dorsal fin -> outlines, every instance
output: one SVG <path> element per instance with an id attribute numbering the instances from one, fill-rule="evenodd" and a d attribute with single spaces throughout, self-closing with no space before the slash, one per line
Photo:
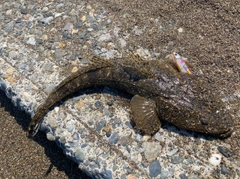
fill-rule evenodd
<path id="1" fill-rule="evenodd" d="M 90 60 L 88 64 L 82 68 L 81 68 L 75 72 L 71 74 L 65 79 L 56 87 L 54 89 L 50 94 L 54 93 L 59 89 L 69 82 L 76 78 L 82 74 L 99 69 L 113 66 L 115 65 L 111 62 L 107 60 L 97 56 L 93 56 Z"/>
<path id="2" fill-rule="evenodd" d="M 136 81 L 140 79 L 150 78 L 155 76 L 150 69 L 148 63 L 142 59 L 141 59 L 139 55 L 132 54 L 126 57 L 121 60 L 121 65 L 125 72 L 128 73 L 133 80 Z"/>

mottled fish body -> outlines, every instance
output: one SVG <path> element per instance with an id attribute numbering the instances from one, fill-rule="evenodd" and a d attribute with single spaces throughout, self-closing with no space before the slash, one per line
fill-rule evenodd
<path id="1" fill-rule="evenodd" d="M 193 75 L 178 72 L 167 62 L 161 63 L 157 60 L 143 60 L 137 55 L 131 55 L 125 58 L 119 59 L 106 60 L 99 57 L 93 57 L 88 65 L 81 68 L 60 83 L 49 95 L 43 104 L 39 106 L 35 114 L 28 127 L 28 135 L 34 136 L 37 132 L 41 124 L 43 119 L 50 107 L 70 94 L 76 91 L 98 85 L 104 85 L 113 87 L 121 90 L 133 95 L 130 105 L 133 117 L 132 121 L 136 126 L 136 128 L 146 134 L 151 135 L 157 132 L 161 126 L 161 121 L 165 120 L 183 129 L 224 137 L 228 136 L 232 133 L 233 127 L 233 122 L 231 116 L 226 109 L 223 103 L 215 92 L 208 86 L 199 80 Z"/>

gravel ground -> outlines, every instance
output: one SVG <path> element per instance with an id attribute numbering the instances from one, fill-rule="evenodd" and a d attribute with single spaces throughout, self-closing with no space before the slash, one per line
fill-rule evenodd
<path id="1" fill-rule="evenodd" d="M 0 93 L 0 133 L 1 137 L 0 144 L 0 179 L 15 178 L 27 178 L 31 179 L 36 178 L 56 178 L 85 179 L 89 179 L 89 177 L 82 173 L 82 171 L 78 168 L 77 164 L 72 161 L 65 156 L 60 148 L 53 142 L 48 141 L 45 136 L 43 132 L 39 132 L 38 136 L 32 140 L 26 137 L 25 131 L 30 120 L 32 118 L 23 111 L 19 111 L 11 102 L 1 90 Z"/>
<path id="2" fill-rule="evenodd" d="M 212 85 L 214 89 L 218 92 L 233 116 L 236 129 L 230 138 L 221 140 L 196 134 L 185 136 L 183 132 L 176 133 L 170 128 L 161 129 L 154 139 L 161 147 L 161 153 L 157 152 L 158 161 L 141 161 L 141 167 L 148 167 L 152 171 L 151 166 L 157 166 L 153 173 L 163 178 L 205 178 L 207 173 L 207 178 L 240 178 L 240 156 L 239 152 L 240 142 L 240 99 L 240 80 L 239 76 L 240 68 L 240 46 L 239 1 L 220 1 L 215 0 L 203 1 L 183 1 L 175 0 L 170 2 L 166 0 L 158 1 L 154 0 L 150 2 L 142 1 L 115 1 L 111 0 L 95 1 L 86 1 L 83 10 L 77 15 L 70 3 L 63 1 L 52 1 L 44 4 L 40 1 L 32 1 L 32 5 L 26 5 L 23 0 L 21 6 L 9 5 L 10 2 L 2 2 L 2 12 L 0 16 L 2 40 L 22 47 L 23 42 L 27 43 L 31 55 L 36 61 L 32 62 L 23 58 L 21 62 L 16 56 L 16 50 L 9 51 L 1 48 L 2 57 L 5 58 L 25 76 L 34 81 L 38 89 L 42 89 L 46 95 L 55 86 L 49 82 L 59 83 L 58 74 L 62 77 L 68 75 L 72 67 L 86 62 L 87 57 L 93 54 L 107 58 L 124 56 L 132 52 L 137 53 L 144 58 L 156 58 L 162 60 L 174 50 L 188 58 L 191 65 L 191 71 L 199 75 L 201 79 Z M 25 137 L 25 131 L 30 118 L 10 105 L 2 94 L 1 103 L 10 114 L 3 112 L 1 120 L 2 143 L 1 163 L 1 172 L 4 171 L 3 178 L 9 177 L 16 178 L 41 178 L 46 175 L 50 178 L 68 177 L 73 178 L 80 178 L 80 172 L 75 164 L 65 158 L 55 144 L 47 141 L 43 133 L 39 133 L 33 141 Z M 28 13 L 35 16 L 35 11 L 40 12 L 41 24 L 32 24 Z M 221 163 L 215 168 L 208 163 L 211 157 L 222 157 Z M 10 68 L 4 78 L 10 83 L 14 83 L 16 76 L 12 77 L 13 72 Z M 54 74 L 46 77 L 36 76 L 30 71 L 35 68 L 43 73 Z M 105 98 L 100 95 L 84 98 L 85 103 L 96 102 L 95 99 Z M 52 11 L 63 12 L 68 15 L 51 19 Z M 38 95 L 35 102 L 39 104 L 44 94 Z M 13 18 L 15 11 L 19 13 L 20 20 Z M 13 25 L 9 19 L 14 19 L 15 28 L 12 32 Z M 39 9 L 29 9 L 36 6 L 35 2 L 39 4 Z M 151 148 L 150 141 L 144 150 Z M 101 16 L 91 16 L 93 12 Z M 19 48 L 23 54 L 27 50 Z M 50 60 L 45 63 L 42 59 Z M 67 102 L 64 107 L 70 106 Z M 133 172 L 129 169 L 128 175 Z M 70 1 L 78 4 L 80 2 Z M 136 150 L 131 146 L 132 151 Z"/>

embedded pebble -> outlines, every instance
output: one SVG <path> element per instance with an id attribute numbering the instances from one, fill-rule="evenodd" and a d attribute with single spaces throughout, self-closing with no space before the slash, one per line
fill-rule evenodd
<path id="1" fill-rule="evenodd" d="M 74 73 L 78 71 L 78 67 L 73 67 L 73 70 L 72 68 L 71 73 Z"/>
<path id="2" fill-rule="evenodd" d="M 66 53 L 65 50 L 60 49 L 56 49 L 55 54 L 56 61 L 60 61 Z"/>
<path id="3" fill-rule="evenodd" d="M 81 17 L 82 22 L 85 22 L 86 20 L 86 16 L 85 15 Z"/>
<path id="4" fill-rule="evenodd" d="M 59 107 L 57 105 L 54 109 L 55 113 L 58 113 L 59 111 Z"/>
<path id="5" fill-rule="evenodd" d="M 240 99 L 240 90 L 236 90 L 234 93 L 235 96 L 239 99 Z"/>
<path id="6" fill-rule="evenodd" d="M 126 179 L 139 179 L 137 177 L 131 174 L 127 176 Z"/>
<path id="7" fill-rule="evenodd" d="M 230 157 L 227 149 L 222 147 L 223 146 L 220 146 L 217 148 L 219 152 L 227 158 L 229 158 Z"/>
<path id="8" fill-rule="evenodd" d="M 48 122 L 51 128 L 56 128 L 57 126 L 56 120 L 52 119 L 49 119 Z"/>
<path id="9" fill-rule="evenodd" d="M 36 41 L 34 37 L 30 37 L 27 42 L 27 44 L 34 45 L 36 45 Z"/>
<path id="10" fill-rule="evenodd" d="M 183 173 L 179 175 L 180 179 L 188 179 L 188 177 L 184 174 Z"/>
<path id="11" fill-rule="evenodd" d="M 50 85 L 45 88 L 44 87 L 44 92 L 47 92 L 45 93 L 50 94 L 52 92 L 56 85 L 52 84 L 50 84 Z"/>
<path id="12" fill-rule="evenodd" d="M 240 160 L 237 160 L 237 166 L 240 167 Z"/>
<path id="13" fill-rule="evenodd" d="M 225 175 L 230 175 L 231 173 L 231 172 L 224 164 L 222 165 L 221 166 L 221 173 Z"/>
<path id="14" fill-rule="evenodd" d="M 22 9 L 20 10 L 21 14 L 28 14 L 28 9 Z"/>
<path id="15" fill-rule="evenodd" d="M 98 56 L 99 54 L 98 50 L 94 50 L 93 53 L 94 55 Z"/>
<path id="16" fill-rule="evenodd" d="M 17 57 L 18 53 L 15 51 L 10 51 L 9 54 L 9 58 L 13 58 L 12 59 L 16 57 Z"/>
<path id="17" fill-rule="evenodd" d="M 109 51 L 105 54 L 110 58 L 112 58 L 114 55 L 114 51 L 112 50 Z"/>
<path id="18" fill-rule="evenodd" d="M 119 140 L 119 137 L 117 132 L 114 132 L 111 136 L 109 140 L 109 143 L 112 145 L 117 144 Z"/>
<path id="19" fill-rule="evenodd" d="M 160 178 L 163 179 L 168 178 L 169 174 L 169 172 L 165 170 L 161 171 L 161 173 Z"/>
<path id="20" fill-rule="evenodd" d="M 145 58 L 143 57 L 147 58 L 145 57 L 150 57 L 151 56 L 149 50 L 147 49 L 140 48 L 138 49 L 137 49 L 136 53 L 141 57 Z"/>
<path id="21" fill-rule="evenodd" d="M 98 132 L 102 130 L 101 129 L 106 125 L 106 120 L 103 120 L 101 121 L 97 124 L 96 129 Z"/>
<path id="22" fill-rule="evenodd" d="M 187 160 L 189 164 L 193 164 L 194 163 L 194 159 L 190 157 L 189 157 L 185 160 Z"/>
<path id="23" fill-rule="evenodd" d="M 108 108 L 104 108 L 103 112 L 104 110 L 104 115 L 109 116 L 110 116 L 111 113 L 109 112 Z"/>
<path id="24" fill-rule="evenodd" d="M 209 163 L 215 166 L 219 165 L 221 162 L 221 158 L 223 157 L 219 154 L 212 154 L 209 159 Z"/>
<path id="25" fill-rule="evenodd" d="M 110 132 L 111 134 L 111 130 L 112 130 L 110 126 L 108 124 L 106 127 L 105 125 L 102 129 L 103 132 Z"/>
<path id="26" fill-rule="evenodd" d="M 70 149 L 71 148 L 75 148 L 79 146 L 79 143 L 75 141 L 74 142 L 70 141 L 68 142 L 69 144 Z"/>
<path id="27" fill-rule="evenodd" d="M 84 148 L 88 146 L 88 144 L 83 144 L 82 143 L 81 148 Z"/>
<path id="28" fill-rule="evenodd" d="M 126 121 L 125 124 L 127 126 L 131 129 L 133 129 L 133 128 L 132 124 L 128 121 Z"/>
<path id="29" fill-rule="evenodd" d="M 106 58 L 107 57 L 106 53 L 102 53 L 100 56 L 103 58 Z"/>
<path id="30" fill-rule="evenodd" d="M 149 168 L 149 173 L 150 177 L 157 177 L 161 172 L 161 166 L 159 162 L 160 161 L 154 161 L 150 163 Z"/>
<path id="31" fill-rule="evenodd" d="M 183 28 L 179 28 L 178 31 L 179 33 L 183 32 Z"/>
<path id="32" fill-rule="evenodd" d="M 74 132 L 72 137 L 73 137 L 74 140 L 79 140 L 79 136 L 77 132 Z"/>
<path id="33" fill-rule="evenodd" d="M 149 141 L 151 138 L 151 136 L 149 135 L 144 135 L 143 137 L 142 135 L 142 140 L 145 141 Z"/>
<path id="34" fill-rule="evenodd" d="M 49 10 L 48 7 L 43 7 L 42 10 L 43 12 L 47 12 Z"/>
<path id="35" fill-rule="evenodd" d="M 43 34 L 41 38 L 43 41 L 47 41 L 48 39 L 48 35 L 44 34 L 44 36 Z"/>
<path id="36" fill-rule="evenodd" d="M 107 34 L 103 34 L 99 37 L 98 41 L 110 41 L 112 37 L 111 36 L 109 33 L 105 33 Z"/>
<path id="37" fill-rule="evenodd" d="M 119 42 L 122 48 L 126 46 L 126 41 L 124 39 L 120 38 L 119 37 Z"/>
<path id="38" fill-rule="evenodd" d="M 114 119 L 113 123 L 114 121 L 114 124 L 119 124 L 120 125 L 121 124 L 121 120 L 119 119 Z"/>
<path id="39" fill-rule="evenodd" d="M 83 101 L 78 101 L 75 105 L 75 107 L 79 110 L 83 107 L 84 103 Z"/>
<path id="40" fill-rule="evenodd" d="M 72 32 L 73 30 L 73 24 L 72 23 L 68 23 L 64 26 L 63 31 L 68 31 Z"/>
<path id="41" fill-rule="evenodd" d="M 8 16 L 12 15 L 12 9 L 6 11 L 6 15 Z"/>
<path id="42" fill-rule="evenodd" d="M 161 150 L 161 145 L 159 143 L 153 142 L 146 142 L 142 144 L 143 149 L 145 158 L 149 161 L 152 161 L 156 159 L 156 157 Z"/>
<path id="43" fill-rule="evenodd" d="M 154 136 L 157 141 L 164 141 L 164 137 L 158 133 L 156 133 L 155 136 Z"/>
<path id="44" fill-rule="evenodd" d="M 127 146 L 127 145 L 129 141 L 129 137 L 125 136 L 123 136 L 122 138 L 121 136 L 119 143 L 123 146 Z"/>
<path id="45" fill-rule="evenodd" d="M 182 163 L 184 159 L 183 156 L 178 155 L 180 156 L 175 156 L 171 157 L 171 163 L 176 164 Z"/>
<path id="46" fill-rule="evenodd" d="M 102 48 L 101 51 L 102 52 L 104 53 L 108 51 L 104 48 Z"/>
<path id="47" fill-rule="evenodd" d="M 83 161 L 85 157 L 85 156 L 81 149 L 77 149 L 74 155 L 75 155 L 75 157 L 79 162 L 83 162 Z"/>
<path id="48" fill-rule="evenodd" d="M 80 22 L 76 24 L 76 28 L 78 28 L 78 29 L 82 27 L 82 22 Z"/>
<path id="49" fill-rule="evenodd" d="M 111 135 L 111 131 L 107 131 L 109 132 L 106 132 L 106 137 L 110 137 Z"/>
<path id="50" fill-rule="evenodd" d="M 89 32 L 93 31 L 93 28 L 89 28 L 87 29 Z"/>
<path id="51" fill-rule="evenodd" d="M 168 152 L 167 155 L 170 156 L 174 155 L 178 150 L 177 148 L 175 149 L 174 149 Z"/>
<path id="52" fill-rule="evenodd" d="M 47 133 L 46 138 L 47 136 L 47 139 L 51 141 L 55 141 L 56 137 L 50 133 Z"/>
<path id="53" fill-rule="evenodd" d="M 169 168 L 168 171 L 169 175 L 174 175 L 175 169 L 176 168 Z"/>
<path id="54" fill-rule="evenodd" d="M 107 152 L 106 154 L 102 154 L 103 159 L 104 158 L 108 158 L 109 156 L 109 154 Z"/>
<path id="55" fill-rule="evenodd" d="M 88 64 L 89 62 L 89 60 L 88 59 L 85 59 L 81 60 L 81 63 L 84 64 Z"/>
<path id="56" fill-rule="evenodd" d="M 82 31 L 79 35 L 78 37 L 79 39 L 83 39 L 85 37 L 86 33 L 86 31 Z"/>
<path id="57" fill-rule="evenodd" d="M 96 103 L 95 101 L 95 106 L 98 110 L 101 106 L 101 103 L 98 101 Z"/>
<path id="58" fill-rule="evenodd" d="M 199 177 L 193 173 L 190 173 L 188 177 L 190 179 L 199 179 Z"/>
<path id="59" fill-rule="evenodd" d="M 14 26 L 14 22 L 9 22 L 5 27 L 5 31 L 9 32 L 13 30 Z"/>
<path id="60" fill-rule="evenodd" d="M 90 164 L 90 168 L 94 169 L 99 168 L 97 164 Z"/>
<path id="61" fill-rule="evenodd" d="M 74 125 L 72 124 L 68 124 L 66 127 L 68 131 L 68 132 L 72 132 L 74 129 Z"/>
<path id="62" fill-rule="evenodd" d="M 39 52 L 44 52 L 44 48 L 45 47 L 41 46 L 36 47 L 38 48 Z"/>
<path id="63" fill-rule="evenodd" d="M 47 63 L 43 65 L 43 69 L 48 72 L 52 72 L 53 65 L 51 63 Z"/>
<path id="64" fill-rule="evenodd" d="M 110 170 L 106 170 L 104 173 L 104 178 L 111 179 L 112 179 L 112 171 Z"/>
<path id="65" fill-rule="evenodd" d="M 14 68 L 11 67 L 7 69 L 6 72 L 8 75 L 12 75 L 14 72 L 15 71 Z"/>
<path id="66" fill-rule="evenodd" d="M 94 23 L 92 25 L 93 30 L 98 30 L 98 24 Z"/>
<path id="67" fill-rule="evenodd" d="M 54 19 L 51 15 L 50 17 L 44 18 L 41 20 L 43 22 L 41 23 L 48 24 Z"/>
<path id="68" fill-rule="evenodd" d="M 141 140 L 142 142 L 142 136 L 139 134 L 136 135 L 136 140 L 140 142 Z"/>

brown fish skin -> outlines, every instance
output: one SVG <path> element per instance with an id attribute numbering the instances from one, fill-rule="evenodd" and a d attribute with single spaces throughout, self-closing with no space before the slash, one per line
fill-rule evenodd
<path id="1" fill-rule="evenodd" d="M 162 63 L 156 60 L 144 61 L 137 55 L 131 55 L 125 58 L 119 59 L 106 60 L 99 57 L 93 57 L 88 65 L 80 69 L 78 72 L 74 73 L 64 80 L 51 92 L 46 100 L 37 110 L 28 127 L 27 135 L 34 136 L 37 132 L 40 125 L 49 108 L 62 99 L 72 93 L 76 91 L 98 85 L 104 85 L 113 87 L 134 95 L 131 101 L 131 108 L 133 115 L 133 121 L 138 129 L 144 133 L 150 135 L 156 133 L 161 126 L 161 121 L 164 120 L 169 122 L 180 128 L 192 131 L 223 137 L 229 137 L 233 130 L 233 120 L 231 116 L 227 111 L 223 103 L 218 96 L 215 91 L 211 90 L 211 87 L 198 80 L 195 76 L 178 72 L 168 63 Z"/>

